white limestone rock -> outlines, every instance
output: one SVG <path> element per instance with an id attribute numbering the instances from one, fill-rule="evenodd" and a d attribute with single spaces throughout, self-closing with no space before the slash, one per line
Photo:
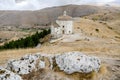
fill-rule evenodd
<path id="1" fill-rule="evenodd" d="M 98 71 L 100 67 L 101 61 L 96 57 L 92 57 L 82 54 L 84 53 L 76 52 L 69 52 L 67 53 L 56 56 L 55 60 L 56 58 L 56 63 L 60 69 L 61 70 L 62 70 L 68 74 L 71 74 L 75 72 L 88 73 L 94 71 Z"/>
<path id="2" fill-rule="evenodd" d="M 45 62 L 40 60 L 39 65 L 40 68 L 45 68 Z"/>
<path id="3" fill-rule="evenodd" d="M 0 80 L 23 80 L 20 76 L 6 69 L 0 67 Z"/>
<path id="4" fill-rule="evenodd" d="M 54 55 L 42 54 L 38 53 L 34 55 L 27 55 L 18 60 L 12 60 L 8 62 L 7 69 L 18 74 L 25 75 L 23 74 L 28 74 L 34 71 L 39 71 L 37 70 L 42 69 L 48 67 L 51 69 L 55 68 L 54 67 L 54 63 L 56 63 L 60 69 L 61 70 L 62 70 L 68 74 L 71 74 L 75 72 L 88 73 L 94 71 L 98 72 L 97 71 L 99 70 L 101 62 L 98 58 L 94 57 L 92 57 L 82 54 L 84 53 L 76 52 L 67 52 L 69 53 L 61 54 Z"/>
<path id="5" fill-rule="evenodd" d="M 28 74 L 34 70 L 34 71 L 38 71 L 37 70 L 45 67 L 45 63 L 42 59 L 41 61 L 42 57 L 42 56 L 38 54 L 34 55 L 27 55 L 23 57 L 19 60 L 12 60 L 8 62 L 7 69 L 12 71 L 18 74 L 23 74 L 21 75 Z"/>

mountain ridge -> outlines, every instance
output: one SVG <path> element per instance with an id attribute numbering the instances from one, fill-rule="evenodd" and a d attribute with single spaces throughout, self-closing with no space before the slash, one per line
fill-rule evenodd
<path id="1" fill-rule="evenodd" d="M 58 16 L 62 15 L 64 10 L 66 10 L 68 14 L 69 15 L 73 17 L 79 17 L 86 16 L 97 13 L 104 10 L 105 12 L 105 9 L 109 11 L 110 9 L 108 6 L 107 8 L 105 7 L 92 6 L 88 5 L 66 5 L 62 6 L 52 7 L 41 9 L 42 10 L 30 11 L 14 11 L 16 10 L 12 11 L 0 11 L 0 26 L 34 26 L 36 24 L 41 25 L 45 25 L 50 23 L 56 20 Z"/>

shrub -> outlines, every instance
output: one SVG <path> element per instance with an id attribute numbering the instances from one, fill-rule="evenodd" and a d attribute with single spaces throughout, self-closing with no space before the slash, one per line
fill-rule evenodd
<path id="1" fill-rule="evenodd" d="M 96 32 L 99 32 L 99 29 L 95 29 Z"/>

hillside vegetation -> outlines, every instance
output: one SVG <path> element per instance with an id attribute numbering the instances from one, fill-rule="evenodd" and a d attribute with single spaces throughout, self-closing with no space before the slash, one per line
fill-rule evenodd
<path id="1" fill-rule="evenodd" d="M 41 32 L 37 32 L 34 34 L 25 38 L 22 38 L 15 41 L 11 41 L 7 43 L 6 43 L 2 46 L 0 46 L 0 50 L 12 49 L 16 49 L 23 48 L 35 47 L 40 43 L 40 44 L 43 43 L 39 41 L 41 40 L 40 39 L 45 37 L 46 35 L 50 34 L 50 29 L 48 30 L 44 30 Z"/>

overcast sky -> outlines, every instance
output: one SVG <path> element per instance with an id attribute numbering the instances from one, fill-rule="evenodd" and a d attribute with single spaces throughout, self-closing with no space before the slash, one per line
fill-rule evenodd
<path id="1" fill-rule="evenodd" d="M 71 4 L 79 4 L 77 5 L 84 4 L 104 4 L 114 2 L 118 3 L 119 2 L 120 4 L 120 0 L 0 0 L 0 10 L 36 10 L 41 9 L 47 7 L 57 6 Z"/>

